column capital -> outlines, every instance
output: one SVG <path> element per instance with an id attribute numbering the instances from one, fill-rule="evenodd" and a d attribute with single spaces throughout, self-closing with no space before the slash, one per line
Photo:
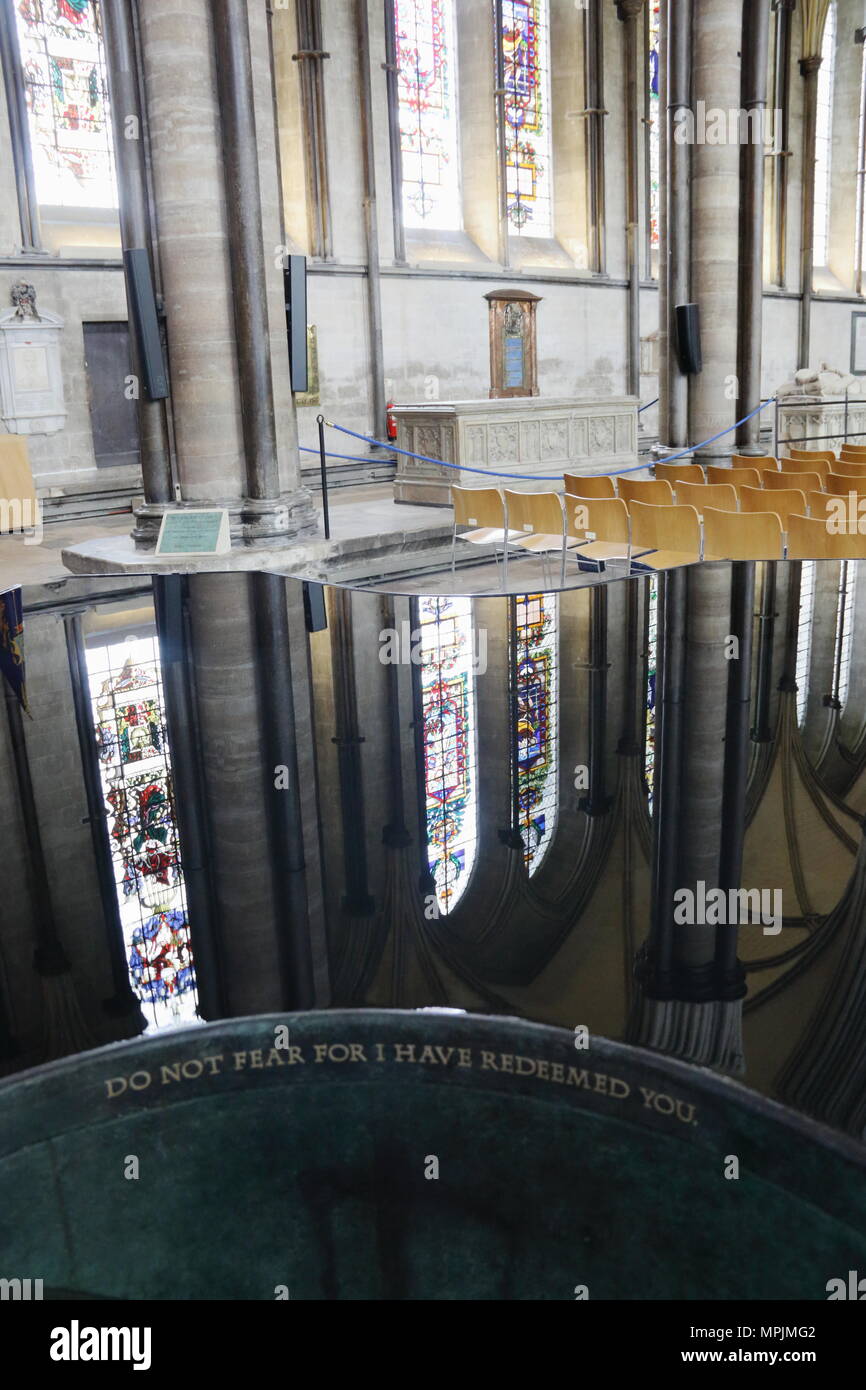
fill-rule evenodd
<path id="1" fill-rule="evenodd" d="M 644 9 L 644 0 L 615 0 L 618 17 L 621 21 L 627 22 L 634 19 L 638 18 Z"/>
<path id="2" fill-rule="evenodd" d="M 799 69 L 801 76 L 808 77 L 818 72 L 822 63 L 822 56 L 820 53 L 801 57 L 799 60 Z"/>

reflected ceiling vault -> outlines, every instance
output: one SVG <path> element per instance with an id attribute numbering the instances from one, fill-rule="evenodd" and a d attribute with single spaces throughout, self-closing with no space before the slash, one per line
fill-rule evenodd
<path id="1" fill-rule="evenodd" d="M 0 747 L 0 799 L 7 883 L 0 909 L 0 1037 L 4 1072 L 139 1031 L 282 1009 L 436 1005 L 516 1015 L 631 1042 L 739 1076 L 747 1085 L 862 1138 L 866 1119 L 866 875 L 861 818 L 866 810 L 866 588 L 855 563 L 714 564 L 555 594 L 433 599 L 315 587 L 263 573 L 67 582 L 25 592 L 24 645 L 32 720 L 8 697 Z"/>

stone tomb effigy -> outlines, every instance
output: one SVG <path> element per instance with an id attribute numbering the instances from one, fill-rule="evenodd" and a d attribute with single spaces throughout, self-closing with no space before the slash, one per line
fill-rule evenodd
<path id="1" fill-rule="evenodd" d="M 371 1009 L 229 1020 L 107 1047 L 37 1069 L 0 1084 L 0 1277 L 43 1280 L 44 1297 L 147 1299 L 787 1299 L 825 1300 L 828 1282 L 866 1268 L 866 1207 L 863 1149 L 718 1076 L 644 1051 L 592 1038 L 584 1051 L 566 1031 L 511 1019 Z M 739 1160 L 739 1178 L 726 1177 L 732 1155 Z"/>
<path id="2" fill-rule="evenodd" d="M 397 448 L 460 467 L 447 467 L 398 454 L 394 490 L 395 501 L 449 505 L 451 484 L 469 487 L 498 486 L 519 490 L 561 490 L 563 472 L 596 473 L 637 466 L 637 400 L 633 397 L 589 399 L 530 397 L 394 406 L 390 411 L 397 423 Z M 501 472 L 528 474 L 523 480 L 500 477 Z M 549 474 L 555 481 L 543 480 Z"/>

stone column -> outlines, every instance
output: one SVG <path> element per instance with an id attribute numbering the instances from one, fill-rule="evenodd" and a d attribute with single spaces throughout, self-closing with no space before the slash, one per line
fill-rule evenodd
<path id="1" fill-rule="evenodd" d="M 147 118 L 152 152 L 153 190 L 168 339 L 172 406 L 181 504 L 227 506 L 233 541 L 273 540 L 311 530 L 315 524 L 309 497 L 298 487 L 299 471 L 293 404 L 287 392 L 287 364 L 273 362 L 286 328 L 276 322 L 282 267 L 272 79 L 264 4 L 246 8 L 246 23 L 223 24 L 228 12 L 203 0 L 150 0 L 140 8 L 140 42 Z M 153 529 L 160 510 L 144 507 L 138 522 Z M 283 393 L 274 409 L 275 375 Z"/>
<path id="2" fill-rule="evenodd" d="M 626 221 L 628 292 L 628 337 L 627 390 L 630 395 L 640 396 L 640 256 L 639 233 L 639 168 L 638 145 L 639 130 L 638 87 L 639 53 L 643 31 L 643 0 L 617 0 L 617 14 L 623 25 L 623 40 L 626 80 L 625 90 L 626 100 Z"/>
<path id="3" fill-rule="evenodd" d="M 739 250 L 740 150 L 740 125 L 727 114 L 739 112 L 741 104 L 741 78 L 740 41 L 743 9 L 742 0 L 719 0 L 716 4 L 695 6 L 692 54 L 692 78 L 695 109 L 694 140 L 691 151 L 692 233 L 691 237 L 692 299 L 700 308 L 703 370 L 689 379 L 689 435 L 696 444 L 732 426 L 741 412 L 734 385 L 737 369 L 737 291 Z M 695 454 L 704 463 L 727 461 L 734 449 L 734 435 L 730 433 Z M 720 133 L 725 143 L 707 142 Z M 698 103 L 704 102 L 706 130 Z"/>

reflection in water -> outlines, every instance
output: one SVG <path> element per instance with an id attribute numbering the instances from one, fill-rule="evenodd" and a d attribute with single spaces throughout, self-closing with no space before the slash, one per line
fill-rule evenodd
<path id="1" fill-rule="evenodd" d="M 51 891 L 81 1010 L 98 1041 L 139 1030 L 134 1013 L 101 1009 L 112 988 L 111 941 L 122 936 L 121 963 L 150 1022 L 208 1018 L 302 1006 L 439 1006 L 513 1014 L 634 1042 L 739 1075 L 746 1084 L 859 1136 L 866 1124 L 866 870 L 861 819 L 866 811 L 866 586 L 856 583 L 856 562 L 708 565 L 549 596 L 412 598 L 327 589 L 327 626 L 307 627 L 301 583 L 240 574 L 134 581 L 102 603 L 93 580 L 25 595 L 25 641 L 33 722 L 26 730 Z M 8 891 L 18 935 L 0 920 L 0 953 L 9 987 L 0 996 L 0 1030 L 22 1035 L 14 1065 L 37 1059 L 41 1022 L 30 979 L 32 895 L 25 864 L 10 861 Z M 698 904 L 741 888 L 782 904 L 781 923 L 675 919 L 675 894 L 686 888 Z M 81 718 L 57 612 L 80 611 L 94 712 L 77 762 Z M 88 756 L 103 805 L 107 870 L 88 819 Z M 390 664 L 381 657 L 382 631 L 413 632 L 412 649 Z M 16 824 L 14 768 L 3 747 L 2 814 Z"/>
<path id="2" fill-rule="evenodd" d="M 475 855 L 477 806 L 476 775 L 476 707 L 472 633 L 471 601 L 465 597 L 424 597 L 418 603 L 420 630 L 420 684 L 423 734 L 424 775 L 428 861 L 441 911 L 452 911 L 469 882 Z"/>
<path id="3" fill-rule="evenodd" d="M 115 873 L 115 883 L 132 990 L 142 1005 L 149 1027 L 165 1027 L 196 1019 L 196 995 L 178 830 L 175 813 L 158 644 L 155 634 L 88 645 L 86 653 L 100 772 Z"/>

